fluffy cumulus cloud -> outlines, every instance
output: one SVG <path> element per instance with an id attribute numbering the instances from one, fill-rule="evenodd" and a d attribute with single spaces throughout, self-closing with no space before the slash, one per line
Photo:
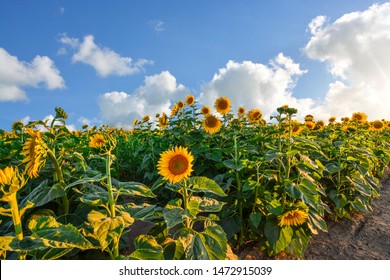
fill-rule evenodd
<path id="1" fill-rule="evenodd" d="M 71 47 L 74 52 L 72 57 L 72 61 L 86 64 L 92 66 L 96 71 L 99 76 L 106 77 L 110 75 L 125 76 L 132 75 L 144 70 L 144 66 L 153 63 L 152 61 L 144 59 L 140 59 L 136 61 L 129 57 L 123 56 L 108 48 L 99 46 L 96 44 L 92 35 L 85 36 L 81 42 L 78 38 L 69 38 L 66 34 L 62 34 L 60 40 L 61 43 Z M 66 50 L 64 48 L 60 48 L 58 52 L 60 54 L 66 54 Z"/>
<path id="2" fill-rule="evenodd" d="M 4 49 L 0 47 L 0 101 L 9 101 L 28 100 L 27 93 L 22 89 L 25 87 L 37 87 L 42 86 L 48 89 L 56 89 L 65 87 L 65 83 L 54 63 L 48 56 L 37 56 L 30 62 L 21 61 L 16 57 L 11 55 Z"/>
<path id="3" fill-rule="evenodd" d="M 267 118 L 275 112 L 277 108 L 288 103 L 290 107 L 301 108 L 300 113 L 302 115 L 308 112 L 313 103 L 312 99 L 297 99 L 292 94 L 292 90 L 296 83 L 297 78 L 307 71 L 301 69 L 299 64 L 295 63 L 292 59 L 280 53 L 266 65 L 249 61 L 239 62 L 229 61 L 224 68 L 220 69 L 209 82 L 204 85 L 200 97 L 200 103 L 213 107 L 216 99 L 221 96 L 226 96 L 231 100 L 233 113 L 239 106 L 243 106 L 248 110 L 258 108 L 263 112 L 263 116 Z"/>
<path id="4" fill-rule="evenodd" d="M 371 119 L 390 118 L 390 58 L 389 54 L 390 38 L 390 3 L 380 4 L 376 4 L 361 12 L 355 12 L 344 15 L 332 23 L 325 25 L 326 19 L 317 17 L 308 25 L 312 35 L 304 50 L 309 58 L 327 63 L 329 71 L 336 78 L 329 86 L 329 90 L 325 98 L 323 105 L 316 108 L 319 113 L 327 111 L 332 115 L 341 116 L 351 115 L 355 111 L 364 111 Z"/>
<path id="5" fill-rule="evenodd" d="M 171 105 L 179 99 L 184 99 L 187 94 L 189 94 L 189 89 L 182 84 L 178 84 L 175 77 L 167 71 L 164 71 L 159 74 L 145 77 L 144 84 L 137 88 L 133 93 L 119 92 L 118 91 L 108 92 L 100 96 L 98 103 L 101 115 L 105 123 L 120 127 L 129 128 L 135 118 L 139 119 L 149 114 L 153 119 L 156 113 L 169 113 Z"/>

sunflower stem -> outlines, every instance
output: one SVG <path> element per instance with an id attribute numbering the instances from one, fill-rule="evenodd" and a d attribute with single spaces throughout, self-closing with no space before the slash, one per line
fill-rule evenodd
<path id="1" fill-rule="evenodd" d="M 20 240 L 24 239 L 23 238 L 23 232 L 22 228 L 21 217 L 16 196 L 16 192 L 10 195 L 8 202 L 10 206 L 12 215 L 12 218 L 14 226 L 15 232 L 15 236 Z M 20 252 L 18 258 L 23 261 L 26 257 L 26 253 L 24 252 Z"/>
<path id="2" fill-rule="evenodd" d="M 185 212 L 188 212 L 188 202 L 189 204 L 188 198 L 189 200 L 188 193 L 187 182 L 185 179 L 183 185 L 182 183 L 183 198 L 184 208 Z M 186 228 L 190 228 L 190 219 L 187 214 L 186 217 L 185 224 Z"/>
<path id="3" fill-rule="evenodd" d="M 115 210 L 115 201 L 113 193 L 112 184 L 110 166 L 111 168 L 111 153 L 109 150 L 107 153 L 106 164 L 107 187 L 109 203 L 110 215 L 111 218 L 115 218 L 116 215 Z"/>
<path id="4" fill-rule="evenodd" d="M 58 181 L 62 184 L 62 187 L 66 186 L 65 185 L 65 183 L 62 170 L 54 153 L 51 149 L 47 149 L 47 154 L 51 160 L 54 166 Z M 62 204 L 64 215 L 68 215 L 69 213 L 69 201 L 67 195 L 67 194 L 64 189 L 64 194 L 62 197 Z"/>

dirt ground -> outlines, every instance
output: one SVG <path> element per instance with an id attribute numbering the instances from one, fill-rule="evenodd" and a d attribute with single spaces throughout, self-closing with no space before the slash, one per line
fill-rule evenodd
<path id="1" fill-rule="evenodd" d="M 316 236 L 311 240 L 303 258 L 309 260 L 390 260 L 390 176 L 388 176 L 382 183 L 380 198 L 373 201 L 373 212 L 366 214 L 357 214 L 353 215 L 351 220 L 347 219 L 343 219 L 338 221 L 328 221 L 328 232 L 322 232 Z M 239 254 L 239 259 L 263 259 L 268 258 L 264 253 L 255 248 L 247 248 Z M 282 255 L 275 257 L 278 259 L 290 259 L 290 256 Z"/>

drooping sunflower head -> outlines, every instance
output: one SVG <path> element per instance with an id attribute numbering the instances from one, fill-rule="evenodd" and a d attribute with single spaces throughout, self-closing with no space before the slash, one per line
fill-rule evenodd
<path id="1" fill-rule="evenodd" d="M 332 116 L 333 117 L 330 117 L 328 121 L 329 121 L 329 124 L 332 124 L 336 121 L 336 117 Z"/>
<path id="2" fill-rule="evenodd" d="M 221 129 L 222 125 L 222 122 L 215 116 L 211 114 L 207 114 L 209 115 L 206 115 L 205 119 L 203 122 L 203 127 L 207 133 L 212 134 L 213 134 L 217 132 Z"/>
<path id="3" fill-rule="evenodd" d="M 305 125 L 308 129 L 313 130 L 315 128 L 316 124 L 312 121 L 305 121 Z"/>
<path id="4" fill-rule="evenodd" d="M 320 120 L 316 122 L 316 127 L 319 129 L 325 126 L 325 122 L 322 120 Z"/>
<path id="5" fill-rule="evenodd" d="M 372 122 L 371 125 L 371 129 L 376 131 L 380 131 L 384 128 L 384 124 L 383 122 L 379 120 L 376 120 Z"/>
<path id="6" fill-rule="evenodd" d="M 262 117 L 262 112 L 258 109 L 253 109 L 248 112 L 248 121 L 251 123 L 259 123 L 261 121 Z"/>
<path id="7" fill-rule="evenodd" d="M 189 107 L 190 106 L 194 105 L 195 99 L 193 95 L 191 94 L 187 96 L 186 99 L 186 103 Z"/>
<path id="8" fill-rule="evenodd" d="M 298 226 L 302 224 L 307 220 L 308 216 L 307 212 L 304 211 L 300 209 L 293 209 L 295 210 L 291 210 L 284 213 L 282 215 L 278 217 L 279 219 L 279 225 L 280 227 L 287 226 Z"/>
<path id="9" fill-rule="evenodd" d="M 55 118 L 58 118 L 67 119 L 68 117 L 67 113 L 60 107 L 56 107 L 55 110 L 56 114 Z"/>
<path id="10" fill-rule="evenodd" d="M 40 170 L 44 165 L 46 161 L 48 147 L 42 138 L 41 133 L 39 130 L 35 132 L 31 128 L 27 128 L 27 132 L 30 136 L 27 140 L 23 146 L 21 154 L 24 156 L 22 163 L 26 163 L 26 170 L 30 178 L 34 178 L 38 177 L 38 174 Z"/>
<path id="11" fill-rule="evenodd" d="M 225 97 L 220 97 L 216 99 L 215 104 L 215 108 L 217 112 L 223 115 L 228 114 L 230 110 L 231 105 L 230 100 L 229 98 Z"/>
<path id="12" fill-rule="evenodd" d="M 173 117 L 177 115 L 180 109 L 181 108 L 179 108 L 177 103 L 176 103 L 172 106 L 170 116 Z"/>
<path id="13" fill-rule="evenodd" d="M 12 131 L 20 131 L 18 132 L 22 131 L 23 126 L 24 126 L 22 121 L 18 120 L 20 121 L 14 121 L 16 122 L 12 123 Z"/>
<path id="14" fill-rule="evenodd" d="M 180 147 L 175 147 L 171 149 L 166 151 L 161 154 L 160 159 L 157 166 L 158 172 L 163 178 L 163 179 L 168 181 L 172 184 L 179 183 L 182 179 L 190 177 L 192 171 L 192 163 L 194 159 L 193 155 L 186 148 Z"/>
<path id="15" fill-rule="evenodd" d="M 158 119 L 158 124 L 160 128 L 164 129 L 168 127 L 168 118 L 166 114 L 164 112 Z"/>
<path id="16" fill-rule="evenodd" d="M 241 117 L 245 115 L 246 113 L 246 109 L 244 107 L 240 106 L 238 109 L 238 115 Z"/>
<path id="17" fill-rule="evenodd" d="M 145 115 L 142 120 L 142 122 L 148 122 L 150 120 L 150 116 L 149 115 Z"/>
<path id="18" fill-rule="evenodd" d="M 309 114 L 310 115 L 306 115 L 304 120 L 306 121 L 304 122 L 313 122 L 314 118 L 313 116 Z"/>
<path id="19" fill-rule="evenodd" d="M 17 167 L 7 167 L 3 169 L 0 169 L 0 201 L 2 201 L 7 202 L 9 198 L 10 195 L 15 193 L 20 189 L 26 184 L 26 180 L 24 179 L 23 175 L 20 174 Z"/>
<path id="20" fill-rule="evenodd" d="M 344 123 L 346 123 L 350 122 L 350 118 L 348 117 L 345 117 L 341 118 L 341 121 Z"/>
<path id="21" fill-rule="evenodd" d="M 207 106 L 203 106 L 201 109 L 201 113 L 206 116 L 209 114 L 210 114 L 211 111 L 209 107 Z"/>
<path id="22" fill-rule="evenodd" d="M 367 115 L 365 113 L 359 112 L 354 112 L 352 116 L 352 120 L 359 123 L 365 123 L 367 119 Z"/>

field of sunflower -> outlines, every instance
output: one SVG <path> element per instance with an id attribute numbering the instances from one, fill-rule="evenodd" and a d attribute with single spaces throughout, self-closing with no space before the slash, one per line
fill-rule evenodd
<path id="1" fill-rule="evenodd" d="M 302 124 L 294 118 L 297 110 L 286 105 L 276 109 L 278 113 L 267 122 L 259 109 L 246 110 L 242 107 L 232 113 L 229 98 L 220 97 L 215 102 L 216 115 L 206 106 L 198 107 L 194 96 L 190 95 L 183 101 L 179 101 L 172 107 L 170 117 L 164 113 L 156 115 L 155 122 L 148 116 L 134 121 L 132 130 L 117 129 L 108 126 L 94 127 L 85 126 L 79 131 L 69 131 L 66 126 L 67 115 L 62 108 L 55 108 L 55 118 L 49 122 L 37 121 L 26 124 L 15 122 L 10 132 L 0 130 L 0 257 L 7 259 L 225 259 L 250 241 L 270 255 L 286 252 L 298 258 L 302 256 L 310 239 L 320 231 L 327 231 L 325 218 L 334 219 L 348 218 L 352 212 L 371 212 L 371 201 L 379 196 L 381 186 L 379 181 L 390 164 L 390 122 L 385 120 L 367 121 L 367 115 L 359 112 L 338 121 L 332 117 L 326 123 L 308 114 Z M 131 240 L 130 235 L 136 222 L 148 224 L 149 231 Z"/>

